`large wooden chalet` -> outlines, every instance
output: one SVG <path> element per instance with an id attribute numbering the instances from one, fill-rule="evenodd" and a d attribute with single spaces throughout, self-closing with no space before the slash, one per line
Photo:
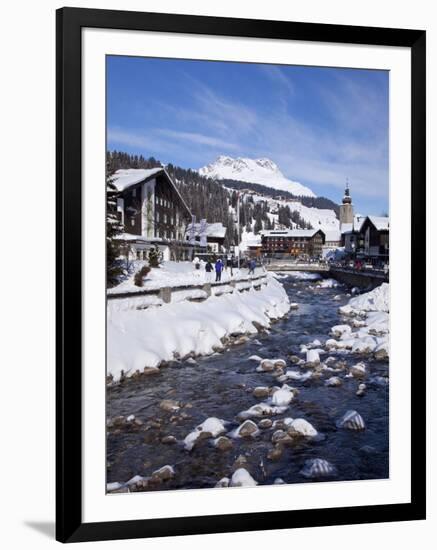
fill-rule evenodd
<path id="1" fill-rule="evenodd" d="M 368 216 L 365 219 L 361 227 L 360 232 L 362 243 L 362 248 L 360 251 L 367 257 L 387 261 L 389 258 L 389 218 L 387 217 Z"/>
<path id="2" fill-rule="evenodd" d="M 121 169 L 114 173 L 111 180 L 117 191 L 117 212 L 125 232 L 119 238 L 128 244 L 130 259 L 145 259 L 148 251 L 153 246 L 158 246 L 162 252 L 164 260 L 175 259 L 191 259 L 192 247 L 185 239 L 186 226 L 191 220 L 191 212 L 169 175 L 163 167 L 148 169 Z"/>
<path id="3" fill-rule="evenodd" d="M 261 253 L 285 253 L 295 257 L 306 255 L 312 257 L 320 257 L 322 254 L 322 248 L 325 242 L 325 233 L 321 230 L 286 229 L 288 230 L 267 230 L 261 232 Z"/>

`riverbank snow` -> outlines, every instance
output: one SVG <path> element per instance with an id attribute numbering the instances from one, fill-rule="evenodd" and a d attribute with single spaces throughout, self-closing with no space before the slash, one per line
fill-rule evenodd
<path id="1" fill-rule="evenodd" d="M 337 340 L 330 338 L 325 343 L 326 348 L 348 349 L 353 353 L 369 355 L 373 354 L 377 359 L 388 360 L 389 356 L 389 283 L 384 283 L 371 291 L 350 299 L 348 304 L 339 308 L 339 313 L 350 319 L 352 326 L 343 324 L 332 327 L 331 333 Z"/>
<path id="2" fill-rule="evenodd" d="M 145 367 L 157 367 L 163 362 L 192 355 L 208 355 L 223 349 L 223 344 L 231 335 L 246 334 L 256 334 L 258 325 L 267 329 L 273 320 L 283 317 L 290 309 L 288 297 L 282 285 L 271 276 L 267 274 L 267 285 L 262 286 L 260 290 L 251 289 L 245 292 L 213 296 L 200 303 L 184 302 L 165 304 L 156 309 L 136 310 L 120 310 L 108 307 L 107 354 L 107 373 L 117 382 L 122 375 L 129 376 L 137 371 L 142 372 Z"/>

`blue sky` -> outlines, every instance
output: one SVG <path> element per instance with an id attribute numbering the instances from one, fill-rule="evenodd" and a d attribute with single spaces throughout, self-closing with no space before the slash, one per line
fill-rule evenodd
<path id="1" fill-rule="evenodd" d="M 107 63 L 107 116 L 108 148 L 154 157 L 164 162 L 195 169 L 212 162 L 220 155 L 255 158 L 267 157 L 273 160 L 287 177 L 310 187 L 316 193 L 340 202 L 345 184 L 348 177 L 356 213 L 380 215 L 388 209 L 388 72 L 367 70 L 157 59 L 109 56 Z"/>

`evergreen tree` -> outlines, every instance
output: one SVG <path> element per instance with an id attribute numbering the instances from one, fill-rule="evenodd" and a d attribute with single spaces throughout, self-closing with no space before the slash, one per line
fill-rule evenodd
<path id="1" fill-rule="evenodd" d="M 158 246 L 154 246 L 156 247 L 151 248 L 148 254 L 148 256 L 149 266 L 155 268 L 159 267 L 159 266 L 162 261 L 162 254 Z"/>
<path id="2" fill-rule="evenodd" d="M 117 261 L 121 253 L 121 242 L 116 237 L 122 233 L 123 228 L 117 214 L 116 199 L 116 195 L 117 191 L 114 185 L 110 180 L 110 177 L 107 173 L 106 181 L 107 191 L 106 228 L 106 270 L 107 286 L 111 287 L 117 284 L 122 271 L 121 264 Z"/>

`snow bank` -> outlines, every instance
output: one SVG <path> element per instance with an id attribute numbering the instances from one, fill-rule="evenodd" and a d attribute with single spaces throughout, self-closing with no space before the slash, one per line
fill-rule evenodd
<path id="1" fill-rule="evenodd" d="M 352 353 L 374 355 L 376 359 L 388 360 L 389 354 L 389 283 L 385 283 L 369 292 L 350 299 L 348 304 L 338 309 L 339 313 L 352 318 L 351 325 L 358 330 L 353 331 L 350 325 L 337 325 L 331 328 L 331 334 L 341 340 L 330 339 L 324 344 L 327 349 L 335 348 L 350 349 Z M 356 317 L 360 317 L 360 321 L 358 323 Z"/>
<path id="2" fill-rule="evenodd" d="M 369 292 L 356 297 L 349 300 L 349 305 L 355 310 L 368 312 L 369 311 L 389 312 L 389 283 L 382 283 L 382 284 Z"/>
<path id="3" fill-rule="evenodd" d="M 223 341 L 231 335 L 258 332 L 255 325 L 268 328 L 273 320 L 283 317 L 289 310 L 289 300 L 281 284 L 268 275 L 267 285 L 263 285 L 259 291 L 252 289 L 246 292 L 220 296 L 212 296 L 203 302 L 184 302 L 165 304 L 157 309 L 133 310 L 123 311 L 108 306 L 107 346 L 107 374 L 112 376 L 115 381 L 119 380 L 122 374 L 129 376 L 138 370 L 142 372 L 145 367 L 157 367 L 163 362 L 190 355 L 208 355 L 223 347 Z"/>

